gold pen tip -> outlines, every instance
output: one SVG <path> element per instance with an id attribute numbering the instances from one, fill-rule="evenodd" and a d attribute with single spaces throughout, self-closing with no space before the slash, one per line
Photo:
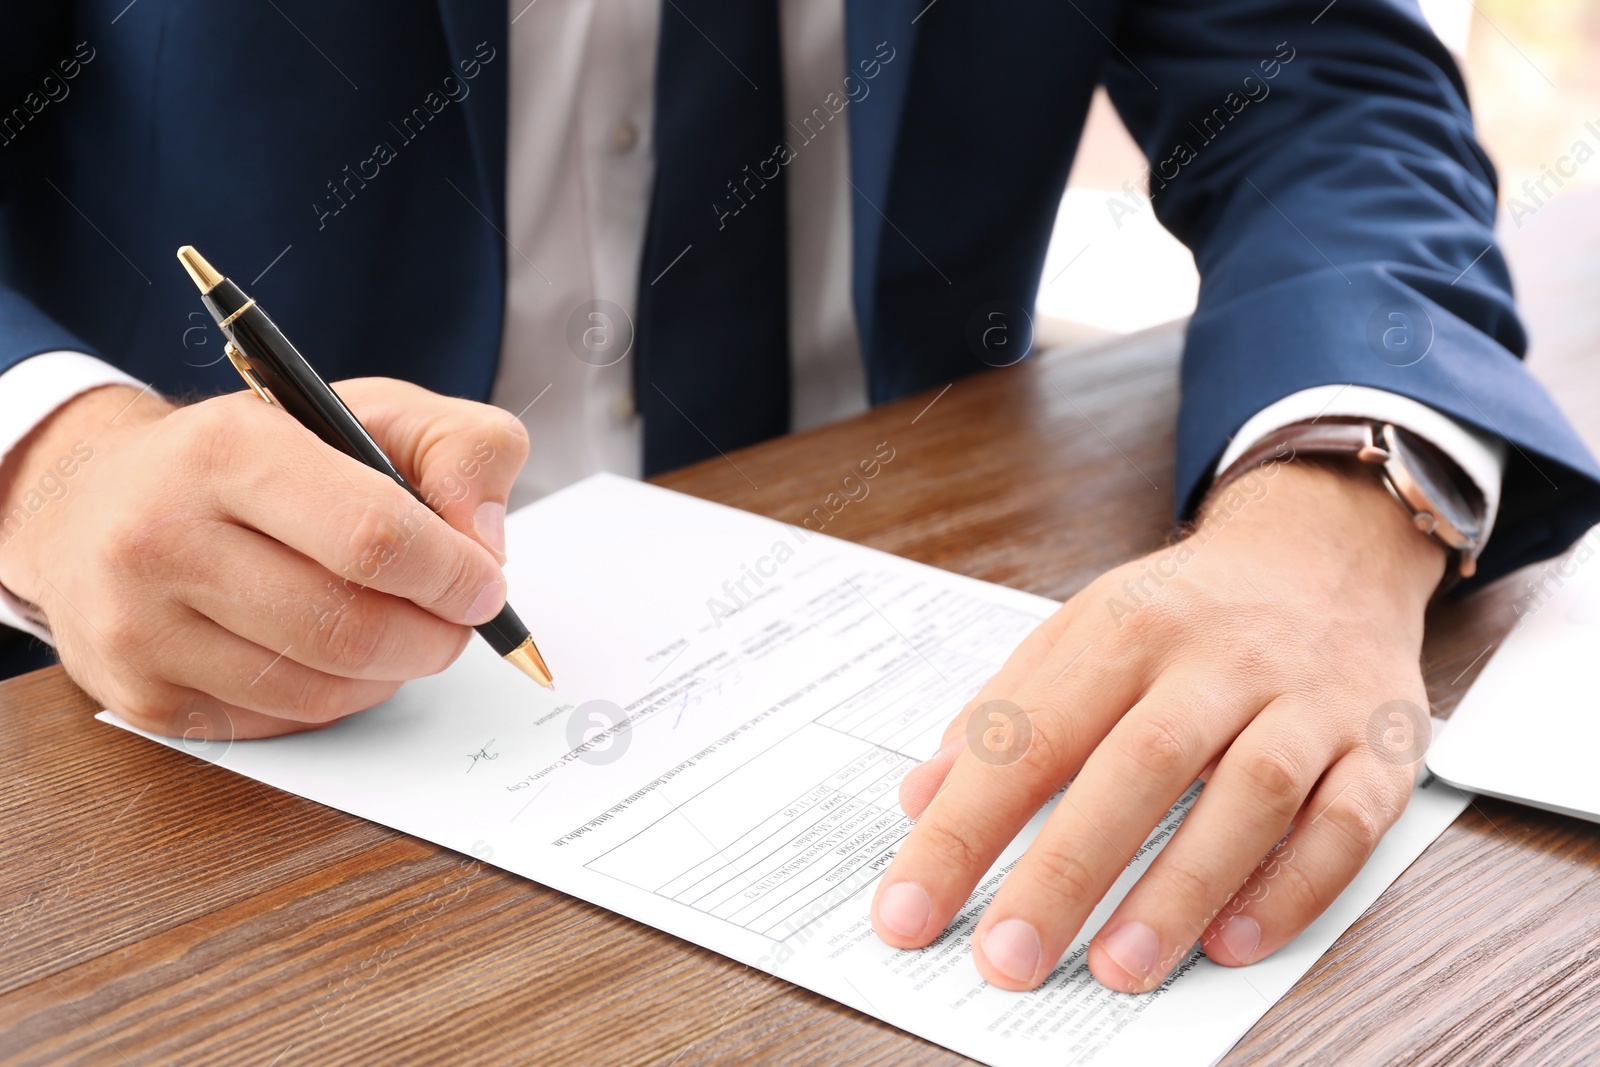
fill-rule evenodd
<path id="1" fill-rule="evenodd" d="M 540 685 L 553 691 L 553 676 L 530 636 L 503 658 L 521 670 Z"/>
<path id="2" fill-rule="evenodd" d="M 177 252 L 177 258 L 200 290 L 202 295 L 208 293 L 224 280 L 224 276 L 213 267 L 193 246 L 184 245 Z"/>

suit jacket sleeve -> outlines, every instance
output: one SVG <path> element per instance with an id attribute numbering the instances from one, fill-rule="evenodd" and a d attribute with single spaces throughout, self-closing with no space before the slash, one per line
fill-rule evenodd
<path id="1" fill-rule="evenodd" d="M 1514 307 L 1507 267 L 1493 236 L 1497 176 L 1474 136 L 1460 72 L 1410 0 L 1339 0 L 1322 11 L 1298 0 L 1147 0 L 1125 6 L 1105 78 L 1111 97 L 1150 161 L 1149 190 L 1157 215 L 1194 253 L 1203 282 L 1187 338 L 1178 439 L 1179 513 L 1193 511 L 1229 438 L 1249 416 L 1281 397 L 1315 385 L 1352 383 L 1401 393 L 1510 443 L 1500 517 L 1476 582 L 1562 551 L 1600 518 L 1600 467 L 1521 361 L 1527 339 Z"/>
<path id="2" fill-rule="evenodd" d="M 20 203 L 25 197 L 70 195 L 71 190 L 60 187 L 69 169 L 53 157 L 59 139 L 46 127 L 65 120 L 73 104 L 74 78 L 88 73 L 76 59 L 75 38 L 71 31 L 71 4 L 23 5 L 7 13 L 5 32 L 0 35 L 0 373 L 31 355 L 55 350 L 94 351 L 26 296 L 14 282 L 31 268 L 16 232 L 26 223 Z M 45 183 L 54 177 L 57 190 L 53 194 Z"/>

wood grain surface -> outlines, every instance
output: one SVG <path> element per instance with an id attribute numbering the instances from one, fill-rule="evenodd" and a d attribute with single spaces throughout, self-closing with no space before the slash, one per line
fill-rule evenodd
<path id="1" fill-rule="evenodd" d="M 460 855 L 255 783 L 91 720 L 96 707 L 57 667 L 1 684 L 0 1059 L 9 1064 L 624 1064 L 956 1064 L 966 1059 L 705 950 Z M 1178 326 L 1086 349 L 1053 354 L 666 476 L 660 484 L 795 523 L 884 441 L 896 452 L 869 492 L 830 520 L 825 532 L 980 578 L 1064 599 L 1105 568 L 1157 546 L 1170 536 Z M 1232 1051 L 1225 1063 L 1564 1063 L 1600 1056 L 1600 827 L 1497 802 L 1477 800 Z M 1506 630 L 1524 574 L 1432 613 L 1423 664 L 1436 712 L 1449 712 Z M 1536 351 L 1535 370 L 1557 382 L 1590 441 L 1600 440 L 1600 365 L 1578 331 Z M 1600 262 L 1591 225 L 1586 263 Z"/>

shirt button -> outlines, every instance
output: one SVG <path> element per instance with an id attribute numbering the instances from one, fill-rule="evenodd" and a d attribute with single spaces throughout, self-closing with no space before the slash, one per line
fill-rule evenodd
<path id="1" fill-rule="evenodd" d="M 637 411 L 635 407 L 633 395 L 631 390 L 625 390 L 616 397 L 614 410 L 619 422 L 630 422 L 637 417 Z"/>
<path id="2" fill-rule="evenodd" d="M 624 120 L 617 123 L 611 131 L 611 143 L 613 150 L 619 154 L 624 154 L 630 151 L 637 144 L 638 132 L 633 123 Z"/>

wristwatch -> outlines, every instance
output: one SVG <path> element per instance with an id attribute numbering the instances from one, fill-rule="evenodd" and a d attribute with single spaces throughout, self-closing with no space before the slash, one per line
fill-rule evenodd
<path id="1" fill-rule="evenodd" d="M 1415 526 L 1445 548 L 1451 560 L 1442 589 L 1474 574 L 1485 539 L 1486 505 L 1482 493 L 1457 465 L 1426 441 L 1393 424 L 1367 419 L 1340 417 L 1292 424 L 1255 443 L 1234 461 L 1213 483 L 1213 493 L 1257 466 L 1274 460 L 1289 461 L 1301 456 L 1353 458 L 1372 469 Z"/>

